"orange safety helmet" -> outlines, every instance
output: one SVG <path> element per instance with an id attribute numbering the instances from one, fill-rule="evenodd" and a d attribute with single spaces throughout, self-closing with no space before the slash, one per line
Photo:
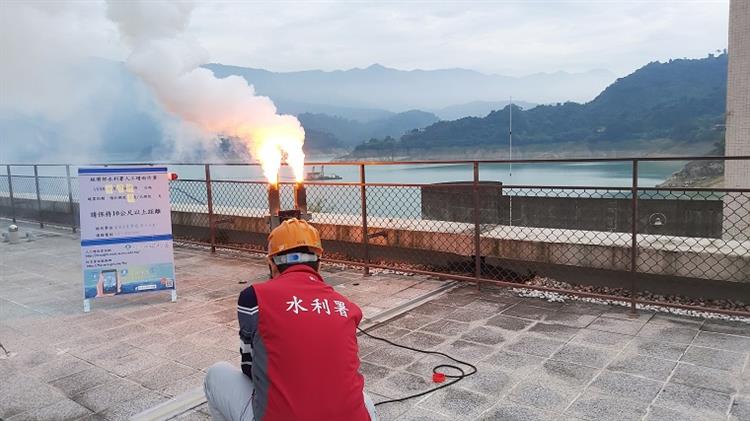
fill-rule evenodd
<path id="1" fill-rule="evenodd" d="M 304 220 L 299 220 L 295 218 L 291 218 L 284 221 L 271 232 L 268 238 L 268 255 L 273 256 L 277 255 L 285 251 L 300 247 L 308 247 L 314 251 L 318 256 L 322 255 L 323 250 L 319 233 L 317 229 Z"/>

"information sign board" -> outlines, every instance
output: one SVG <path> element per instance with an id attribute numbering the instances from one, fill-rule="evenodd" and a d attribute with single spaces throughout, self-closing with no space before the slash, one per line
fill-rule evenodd
<path id="1" fill-rule="evenodd" d="M 102 167 L 98 168 L 82 168 L 78 169 L 82 261 L 84 298 L 84 311 L 90 311 L 90 299 L 108 296 L 158 290 L 172 290 L 172 300 L 176 299 L 169 189 L 166 167 Z"/>

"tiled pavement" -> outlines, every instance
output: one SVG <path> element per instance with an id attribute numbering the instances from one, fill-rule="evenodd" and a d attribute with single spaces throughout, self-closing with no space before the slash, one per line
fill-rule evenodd
<path id="1" fill-rule="evenodd" d="M 382 420 L 750 420 L 750 325 L 642 313 L 634 320 L 621 308 L 582 303 L 552 303 L 514 296 L 506 291 L 461 287 L 371 331 L 400 343 L 441 351 L 476 364 L 480 372 L 453 386 L 417 399 L 377 407 Z M 261 279 L 267 270 L 261 261 L 177 248 L 179 302 L 168 303 L 168 295 L 157 293 L 95 301 L 91 314 L 81 314 L 78 249 L 76 236 L 45 230 L 54 235 L 13 246 L 0 243 L 0 341 L 14 356 L 0 360 L 0 418 L 8 420 L 122 419 L 201 384 L 204 369 L 217 360 L 237 361 L 234 299 L 244 285 L 237 281 Z M 367 390 L 377 402 L 430 388 L 431 367 L 444 361 L 432 356 L 423 356 L 368 338 L 359 338 Z M 431 289 L 437 283 L 414 277 L 380 275 L 364 280 L 355 272 L 328 270 L 325 276 L 372 315 Z M 205 405 L 176 418 L 182 420 L 208 420 Z"/>
<path id="2" fill-rule="evenodd" d="M 177 248 L 175 252 L 177 276 L 178 302 L 170 303 L 168 291 L 93 300 L 91 313 L 82 313 L 79 238 L 68 231 L 50 229 L 36 230 L 23 226 L 36 234 L 35 241 L 11 245 L 0 242 L 0 343 L 12 354 L 8 358 L 0 349 L 0 420 L 121 420 L 201 385 L 205 369 L 218 360 L 226 360 L 239 365 L 236 312 L 236 297 L 248 283 L 265 279 L 268 269 L 261 259 L 239 254 L 211 254 L 204 250 Z M 414 276 L 378 275 L 363 279 L 359 272 L 329 267 L 323 271 L 326 279 L 360 305 L 368 317 L 441 286 L 441 282 Z M 182 418 L 194 418 L 205 414 L 194 411 Z"/>
<path id="3" fill-rule="evenodd" d="M 417 420 L 750 420 L 750 324 L 700 320 L 661 314 L 641 313 L 638 318 L 629 318 L 625 309 L 584 303 L 554 303 L 516 297 L 506 291 L 461 287 L 371 332 L 398 342 L 441 351 L 476 364 L 480 372 L 446 389 L 408 402 L 388 404 L 377 407 L 383 419 Z M 416 355 L 368 338 L 361 338 L 363 367 L 368 389 L 378 401 L 407 395 L 426 388 L 434 365 L 447 361 L 438 357 Z"/>

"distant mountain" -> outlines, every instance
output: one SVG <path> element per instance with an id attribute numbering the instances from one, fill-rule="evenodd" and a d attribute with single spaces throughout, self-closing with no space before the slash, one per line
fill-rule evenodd
<path id="1" fill-rule="evenodd" d="M 360 108 L 302 102 L 285 99 L 274 99 L 274 102 L 279 112 L 285 114 L 298 115 L 306 113 L 313 114 L 325 114 L 330 116 L 341 117 L 345 119 L 361 122 L 368 122 L 374 120 L 384 119 L 395 115 L 396 113 L 382 109 L 370 108 Z"/>
<path id="2" fill-rule="evenodd" d="M 682 59 L 664 63 L 652 62 L 626 77 L 618 79 L 593 100 L 585 104 L 570 102 L 553 105 L 541 105 L 526 111 L 514 107 L 513 116 L 513 131 L 514 149 L 532 154 L 616 154 L 621 150 L 632 154 L 667 153 L 671 150 L 683 154 L 688 146 L 692 153 L 706 152 L 724 137 L 723 127 L 726 95 L 727 54 L 694 60 Z M 407 134 L 398 139 L 381 139 L 359 146 L 352 155 L 357 157 L 378 156 L 415 156 L 417 149 L 422 157 L 427 150 L 442 150 L 443 155 L 454 156 L 457 150 L 470 154 L 481 151 L 484 157 L 492 149 L 507 150 L 507 136 L 509 125 L 508 107 L 481 118 L 465 118 L 454 121 L 441 121 L 416 132 Z"/>
<path id="3" fill-rule="evenodd" d="M 304 113 L 297 116 L 306 131 L 306 141 L 319 148 L 315 138 L 310 138 L 310 132 L 327 133 L 339 140 L 341 145 L 350 148 L 360 144 L 369 139 L 390 136 L 400 136 L 411 130 L 424 128 L 440 120 L 436 115 L 417 110 L 412 110 L 365 122 L 357 121 L 325 114 L 318 114 Z"/>
<path id="4" fill-rule="evenodd" d="M 75 73 L 84 82 L 76 86 L 78 90 L 68 87 L 70 99 L 53 112 L 37 113 L 20 112 L 11 108 L 12 104 L 0 100 L 0 159 L 33 162 L 47 161 L 92 162 L 133 161 L 168 155 L 174 148 L 174 143 L 165 140 L 161 125 L 171 120 L 159 108 L 149 92 L 136 77 L 128 71 L 122 63 L 98 58 L 90 58 L 67 70 Z M 56 98 L 50 98 L 49 103 L 56 104 Z"/>
<path id="5" fill-rule="evenodd" d="M 381 109 L 398 112 L 414 109 L 431 110 L 477 101 L 502 101 L 510 96 L 537 103 L 547 103 L 572 100 L 588 101 L 614 80 L 615 76 L 606 70 L 595 70 L 583 73 L 541 73 L 520 77 L 484 74 L 477 71 L 462 69 L 420 70 L 403 71 L 375 64 L 364 69 L 356 68 L 348 70 L 326 71 L 315 70 L 294 72 L 272 72 L 267 70 L 224 65 L 215 63 L 204 65 L 220 78 L 238 74 L 255 86 L 257 93 L 268 96 L 279 103 L 292 102 L 315 104 L 325 104 L 338 107 Z"/>
<path id="6" fill-rule="evenodd" d="M 509 100 L 503 101 L 477 101 L 461 104 L 453 105 L 436 110 L 431 110 L 442 120 L 454 120 L 466 117 L 483 117 L 493 111 L 505 108 L 509 104 Z M 522 101 L 517 101 L 513 100 L 514 104 L 526 110 L 534 107 L 538 104 Z"/>
<path id="7" fill-rule="evenodd" d="M 305 128 L 305 142 L 303 146 L 304 151 L 308 154 L 319 152 L 320 153 L 343 151 L 352 149 L 351 147 L 346 145 L 339 139 L 335 136 L 327 131 L 323 131 L 310 128 Z"/>

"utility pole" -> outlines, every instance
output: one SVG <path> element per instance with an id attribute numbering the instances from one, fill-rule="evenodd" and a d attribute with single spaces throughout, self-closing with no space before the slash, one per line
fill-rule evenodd
<path id="1" fill-rule="evenodd" d="M 512 111 L 513 105 L 512 100 L 512 96 L 510 96 L 509 103 L 509 158 L 512 162 L 513 157 L 512 152 Z M 512 202 L 512 195 L 508 195 L 509 199 L 509 226 L 513 227 Z M 509 161 L 509 179 L 512 185 L 512 167 L 513 163 Z"/>

